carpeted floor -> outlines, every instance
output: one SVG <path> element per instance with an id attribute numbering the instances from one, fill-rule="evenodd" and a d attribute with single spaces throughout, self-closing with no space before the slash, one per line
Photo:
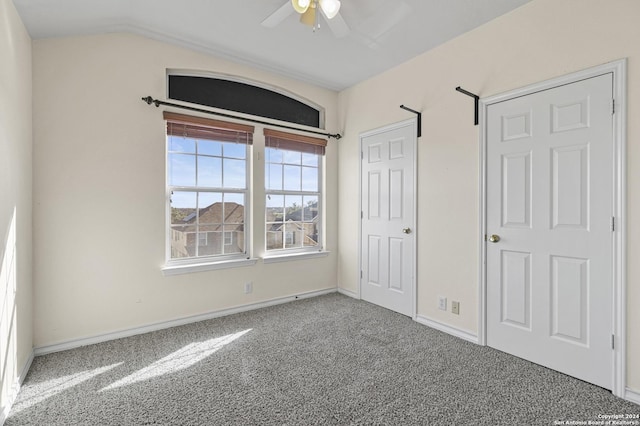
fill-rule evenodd
<path id="1" fill-rule="evenodd" d="M 612 396 L 608 391 L 486 347 L 482 347 L 429 328 L 391 311 L 337 294 L 333 294 L 43 356 L 35 359 L 5 425 L 357 425 L 362 424 L 415 425 L 553 425 L 563 421 L 589 422 L 610 414 L 640 414 L 640 406 Z"/>

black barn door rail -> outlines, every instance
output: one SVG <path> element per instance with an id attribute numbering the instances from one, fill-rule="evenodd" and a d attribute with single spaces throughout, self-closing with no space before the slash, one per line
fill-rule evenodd
<path id="1" fill-rule="evenodd" d="M 478 125 L 479 123 L 479 96 L 464 89 L 463 89 L 459 86 L 455 88 L 455 90 L 473 98 L 474 98 L 475 107 L 474 124 L 474 125 Z"/>

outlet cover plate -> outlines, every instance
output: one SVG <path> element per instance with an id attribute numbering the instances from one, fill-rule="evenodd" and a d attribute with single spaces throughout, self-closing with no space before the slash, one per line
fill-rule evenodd
<path id="1" fill-rule="evenodd" d="M 447 309 L 447 298 L 442 296 L 438 296 L 438 309 L 446 311 Z"/>

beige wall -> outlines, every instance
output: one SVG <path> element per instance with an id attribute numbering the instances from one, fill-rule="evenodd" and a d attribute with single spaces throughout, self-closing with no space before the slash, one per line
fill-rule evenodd
<path id="1" fill-rule="evenodd" d="M 327 172 L 327 248 L 332 254 L 322 258 L 271 264 L 258 263 L 254 266 L 165 277 L 161 271 L 165 254 L 165 135 L 161 110 L 141 102 L 143 96 L 166 99 L 166 68 L 174 68 L 209 71 L 234 75 L 285 88 L 326 108 L 327 129 L 334 132 L 336 127 L 337 93 L 228 62 L 203 54 L 133 35 L 111 35 L 35 40 L 33 44 L 34 118 L 34 244 L 35 320 L 34 343 L 38 347 L 276 298 L 337 287 L 337 175 Z M 258 257 L 264 246 L 264 227 L 261 212 L 264 207 L 264 163 L 254 155 L 255 204 L 254 233 Z M 336 170 L 338 149 L 332 139 L 327 150 L 326 162 L 328 170 Z M 261 153 L 264 142 L 261 129 L 256 127 L 254 150 Z M 253 294 L 244 295 L 244 282 L 253 282 Z"/>
<path id="2" fill-rule="evenodd" d="M 32 272 L 31 268 L 32 250 L 32 190 L 32 124 L 31 41 L 10 0 L 0 0 L 0 362 L 0 421 L 7 415 L 5 411 L 15 395 L 17 381 L 31 355 L 32 343 Z"/>
<path id="3" fill-rule="evenodd" d="M 639 98 L 640 27 L 636 25 L 640 4 L 637 0 L 535 0 L 529 4 L 383 74 L 338 94 L 202 54 L 131 35 L 114 35 L 38 40 L 33 45 L 34 135 L 34 218 L 35 346 L 41 346 L 303 292 L 334 287 L 337 280 L 342 289 L 357 293 L 358 275 L 357 243 L 358 217 L 358 133 L 412 117 L 398 107 L 401 103 L 423 112 L 423 137 L 419 140 L 418 235 L 418 315 L 476 334 L 478 317 L 478 127 L 472 126 L 472 100 L 454 91 L 458 84 L 484 97 L 624 57 L 628 58 L 628 218 L 640 214 L 640 150 L 637 143 L 640 125 L 634 118 Z M 241 76 L 285 88 L 327 108 L 327 128 L 346 136 L 338 142 L 330 141 L 327 159 L 327 220 L 329 257 L 284 263 L 166 277 L 159 272 L 164 260 L 164 146 L 163 125 L 159 111 L 142 103 L 139 98 L 148 95 L 165 99 L 165 68 L 199 69 Z M 632 261 L 640 250 L 640 228 L 630 219 L 628 225 L 628 386 L 640 390 L 640 314 L 640 265 Z M 461 302 L 461 315 L 453 315 L 436 309 L 438 294 Z M 15 40 L 3 33 L 0 46 L 13 52 Z M 23 56 L 8 70 L 30 69 Z M 261 162 L 256 160 L 256 186 L 262 187 Z M 259 248 L 263 240 L 259 217 L 254 230 Z M 254 281 L 254 294 L 243 295 L 243 283 Z M 24 124 L 18 132 L 21 140 L 28 139 L 28 122 Z M 3 198 L 0 226 L 8 221 Z M 260 153 L 262 140 L 258 130 L 255 150 Z M 256 212 L 263 203 L 257 190 Z M 140 236 L 123 247 L 131 234 Z M 4 60 L 0 70 L 7 73 Z"/>
<path id="4" fill-rule="evenodd" d="M 339 286 L 350 291 L 357 292 L 357 258 L 358 200 L 350 194 L 358 192 L 358 133 L 409 118 L 410 114 L 398 108 L 401 103 L 423 112 L 422 137 L 418 143 L 418 315 L 476 334 L 478 327 L 478 306 L 479 128 L 473 126 L 473 100 L 453 90 L 459 85 L 484 97 L 622 58 L 628 58 L 628 219 L 628 387 L 640 391 L 640 291 L 640 264 L 634 261 L 640 254 L 640 228 L 633 219 L 640 216 L 640 121 L 636 120 L 640 98 L 640 26 L 637 22 L 640 12 L 640 3 L 636 0 L 617 0 L 613 2 L 598 0 L 534 0 L 533 2 L 387 72 L 340 93 L 340 124 L 345 130 L 339 148 L 340 193 L 339 198 L 340 230 Z M 461 315 L 454 315 L 437 309 L 438 294 L 461 302 Z"/>

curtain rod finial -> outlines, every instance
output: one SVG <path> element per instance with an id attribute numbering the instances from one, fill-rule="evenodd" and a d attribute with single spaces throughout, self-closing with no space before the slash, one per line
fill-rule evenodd
<path id="1" fill-rule="evenodd" d="M 150 96 L 146 96 L 148 97 L 144 97 L 141 99 L 149 105 L 154 104 L 155 104 L 156 108 L 160 106 L 160 102 L 159 100 L 155 100 Z"/>

